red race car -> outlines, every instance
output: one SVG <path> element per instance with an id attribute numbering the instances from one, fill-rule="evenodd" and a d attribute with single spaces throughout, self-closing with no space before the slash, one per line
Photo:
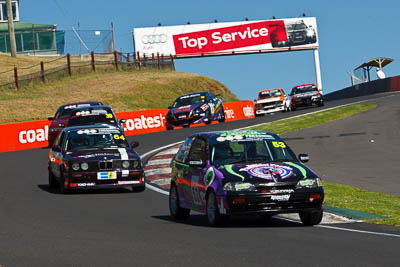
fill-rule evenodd
<path id="1" fill-rule="evenodd" d="M 54 117 L 49 117 L 47 120 L 52 121 L 49 127 L 48 138 L 48 145 L 50 148 L 53 144 L 57 136 L 62 129 L 68 126 L 68 122 L 70 117 L 73 115 L 72 112 L 75 108 L 89 106 L 98 106 L 103 105 L 101 102 L 97 101 L 85 101 L 87 102 L 82 102 L 70 103 L 63 105 L 58 109 Z"/>

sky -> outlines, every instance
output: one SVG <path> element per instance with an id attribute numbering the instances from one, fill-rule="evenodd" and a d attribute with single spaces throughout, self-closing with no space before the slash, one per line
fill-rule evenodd
<path id="1" fill-rule="evenodd" d="M 142 27 L 155 27 L 159 22 L 164 26 L 181 25 L 189 21 L 193 24 L 209 23 L 216 19 L 220 22 L 242 21 L 246 17 L 250 20 L 269 20 L 275 15 L 276 19 L 298 17 L 305 13 L 308 17 L 317 17 L 322 84 L 324 94 L 351 86 L 351 80 L 347 72 L 367 60 L 377 57 L 388 57 L 395 60 L 383 69 L 387 77 L 400 75 L 400 0 L 382 0 L 378 1 L 364 0 L 307 0 L 303 1 L 283 0 L 279 1 L 257 0 L 203 0 L 199 1 L 163 0 L 142 1 L 116 0 L 20 0 L 20 21 L 48 24 L 57 24 L 58 30 L 70 30 L 80 24 L 80 29 L 89 30 L 110 29 L 112 21 L 115 31 L 116 48 L 123 52 L 133 52 L 132 29 Z M 259 90 L 271 88 L 282 88 L 288 93 L 293 86 L 308 83 L 316 83 L 313 50 L 303 51 L 200 58 L 180 59 L 175 62 L 177 71 L 201 74 L 216 79 L 224 84 L 241 99 L 255 99 Z M 371 79 L 376 79 L 375 71 L 371 71 Z"/>

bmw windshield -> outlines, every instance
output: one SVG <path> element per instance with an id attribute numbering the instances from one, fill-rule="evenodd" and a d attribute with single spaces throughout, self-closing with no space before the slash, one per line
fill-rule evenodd
<path id="1" fill-rule="evenodd" d="M 101 129 L 81 129 L 83 130 L 70 131 L 67 136 L 65 143 L 65 148 L 67 151 L 83 149 L 100 148 L 128 148 L 128 143 L 125 137 L 119 130 Z"/>
<path id="2" fill-rule="evenodd" d="M 280 96 L 282 95 L 280 90 L 271 90 L 273 91 L 268 91 L 259 93 L 259 99 L 262 99 L 271 97 L 275 97 Z"/>
<path id="3" fill-rule="evenodd" d="M 200 103 L 204 103 L 205 101 L 205 95 L 198 94 L 194 94 L 192 95 L 185 95 L 180 97 L 176 99 L 172 107 L 174 108 L 177 107 L 190 105 Z"/>
<path id="4" fill-rule="evenodd" d="M 213 138 L 210 141 L 211 162 L 214 164 L 220 164 L 222 165 L 239 163 L 260 162 L 264 163 L 268 162 L 285 161 L 297 161 L 296 155 L 292 151 L 281 139 L 277 139 L 270 135 L 242 135 L 229 136 L 221 136 Z"/>

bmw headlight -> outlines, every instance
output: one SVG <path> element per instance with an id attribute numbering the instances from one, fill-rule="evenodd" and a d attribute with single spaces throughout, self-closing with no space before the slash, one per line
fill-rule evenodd
<path id="1" fill-rule="evenodd" d="M 140 167 L 140 162 L 135 160 L 134 162 L 133 160 L 133 167 L 136 168 Z"/>
<path id="2" fill-rule="evenodd" d="M 233 192 L 242 191 L 256 191 L 256 187 L 252 184 L 251 183 L 237 182 L 229 182 L 225 184 L 223 188 L 225 192 L 226 191 L 235 191 Z"/>
<path id="3" fill-rule="evenodd" d="M 315 178 L 317 179 L 307 179 L 301 180 L 297 183 L 296 188 L 312 188 L 321 187 L 323 186 L 322 182 L 320 178 Z"/>
<path id="4" fill-rule="evenodd" d="M 79 163 L 73 163 L 72 166 L 71 166 L 74 171 L 78 171 L 80 168 L 80 167 Z"/>
<path id="5" fill-rule="evenodd" d="M 125 168 L 129 168 L 130 164 L 130 162 L 125 160 L 126 161 L 122 161 L 122 167 Z"/>
<path id="6" fill-rule="evenodd" d="M 85 171 L 88 170 L 89 166 L 88 163 L 84 162 L 85 163 L 81 163 L 80 168 L 81 166 L 81 169 Z"/>

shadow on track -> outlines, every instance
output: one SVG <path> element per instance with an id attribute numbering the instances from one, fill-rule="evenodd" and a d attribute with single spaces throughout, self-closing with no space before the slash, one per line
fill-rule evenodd
<path id="1" fill-rule="evenodd" d="M 269 221 L 260 220 L 257 216 L 231 216 L 228 222 L 221 227 L 226 228 L 266 228 L 264 227 L 273 228 L 281 228 L 300 227 L 304 227 L 301 222 L 296 222 L 290 221 L 276 217 L 272 217 Z M 200 227 L 215 228 L 208 225 L 205 215 L 200 214 L 194 214 L 190 215 L 189 219 L 185 221 L 175 221 L 168 215 L 151 216 L 153 218 L 173 223 L 195 226 Z"/>
<path id="2" fill-rule="evenodd" d="M 44 191 L 51 194 L 65 195 L 71 194 L 75 195 L 88 194 L 100 194 L 98 195 L 107 194 L 114 194 L 135 193 L 140 193 L 131 190 L 127 188 L 118 188 L 112 189 L 114 188 L 100 189 L 76 189 L 68 191 L 66 192 L 68 193 L 62 194 L 60 193 L 58 188 L 51 188 L 46 184 L 39 184 L 38 187 L 39 188 Z"/>

